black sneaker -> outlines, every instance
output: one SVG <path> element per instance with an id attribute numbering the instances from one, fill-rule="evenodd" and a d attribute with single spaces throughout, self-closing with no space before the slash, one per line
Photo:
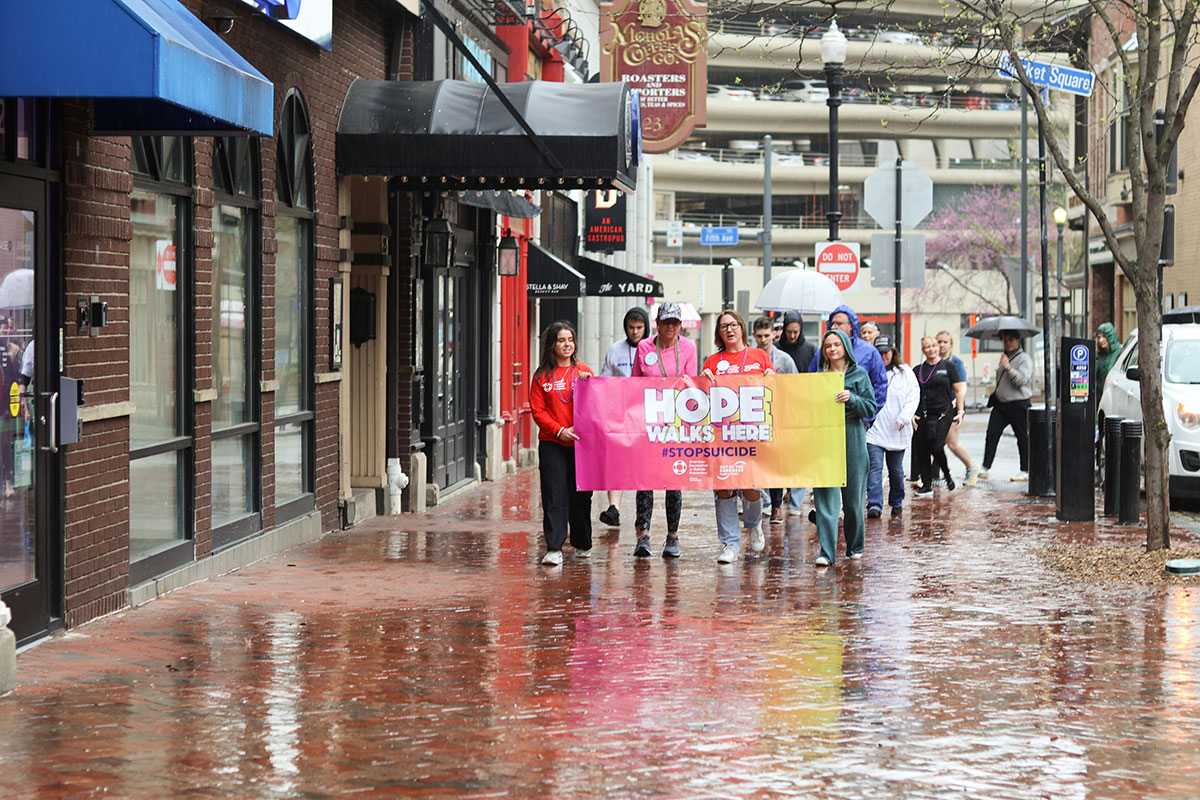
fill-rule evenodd
<path id="1" fill-rule="evenodd" d="M 895 517 L 903 515 L 903 506 L 891 506 L 891 516 Z"/>
<path id="2" fill-rule="evenodd" d="M 872 506 L 868 508 L 867 515 L 868 519 L 879 519 L 882 515 L 882 508 L 878 506 Z"/>
<path id="3" fill-rule="evenodd" d="M 638 537 L 637 544 L 634 551 L 634 557 L 648 557 L 651 555 L 650 544 L 650 536 L 647 534 L 643 534 Z"/>
<path id="4" fill-rule="evenodd" d="M 947 476 L 946 481 L 946 487 L 948 491 L 953 491 L 957 486 L 951 477 Z"/>
<path id="5" fill-rule="evenodd" d="M 666 539 L 662 553 L 662 558 L 680 558 L 681 552 L 677 535 L 668 534 Z"/>
<path id="6" fill-rule="evenodd" d="M 599 520 L 606 525 L 613 527 L 619 527 L 620 523 L 619 511 L 614 505 L 610 505 L 607 509 L 599 514 Z"/>
<path id="7" fill-rule="evenodd" d="M 815 508 L 809 510 L 808 515 L 808 519 L 811 523 L 816 524 L 817 520 Z"/>

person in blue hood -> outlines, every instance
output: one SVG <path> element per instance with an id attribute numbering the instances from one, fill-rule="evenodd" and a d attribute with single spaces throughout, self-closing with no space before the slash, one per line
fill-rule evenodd
<path id="1" fill-rule="evenodd" d="M 827 328 L 831 330 L 840 330 L 848 336 L 852 344 L 852 352 L 857 365 L 865 370 L 873 387 L 877 408 L 882 408 L 886 405 L 887 391 L 887 377 L 883 361 L 876 348 L 861 338 L 859 334 L 859 321 L 855 312 L 847 305 L 840 305 L 829 315 Z M 820 355 L 819 351 L 813 356 L 807 372 L 817 372 Z M 873 414 L 862 421 L 869 423 L 873 420 Z"/>

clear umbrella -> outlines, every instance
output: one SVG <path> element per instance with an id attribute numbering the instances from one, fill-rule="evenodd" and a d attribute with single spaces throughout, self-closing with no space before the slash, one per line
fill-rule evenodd
<path id="1" fill-rule="evenodd" d="M 843 303 L 841 292 L 831 279 L 814 270 L 797 269 L 784 272 L 772 278 L 763 288 L 755 306 L 764 311 L 784 312 L 792 310 L 805 314 L 827 314 Z"/>
<path id="2" fill-rule="evenodd" d="M 0 283 L 0 308 L 9 309 L 29 308 L 33 306 L 35 270 L 27 268 L 21 268 L 9 272 Z"/>

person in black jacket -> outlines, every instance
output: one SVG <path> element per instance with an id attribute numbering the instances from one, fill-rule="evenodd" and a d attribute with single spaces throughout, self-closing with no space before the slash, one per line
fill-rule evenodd
<path id="1" fill-rule="evenodd" d="M 799 373 L 807 372 L 810 363 L 816 353 L 816 347 L 805 339 L 801 314 L 797 311 L 787 311 L 783 316 L 784 332 L 776 346 L 789 355 L 795 363 Z"/>

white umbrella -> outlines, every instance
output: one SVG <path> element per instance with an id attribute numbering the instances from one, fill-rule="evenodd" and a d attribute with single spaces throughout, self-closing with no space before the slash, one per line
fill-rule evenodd
<path id="1" fill-rule="evenodd" d="M 33 307 L 35 271 L 29 268 L 19 268 L 8 273 L 0 283 L 0 308 L 12 309 Z"/>
<path id="2" fill-rule="evenodd" d="M 763 288 L 755 306 L 764 311 L 784 312 L 794 310 L 804 314 L 827 314 L 843 303 L 841 292 L 830 278 L 814 270 L 794 269 L 781 273 L 770 280 Z"/>

